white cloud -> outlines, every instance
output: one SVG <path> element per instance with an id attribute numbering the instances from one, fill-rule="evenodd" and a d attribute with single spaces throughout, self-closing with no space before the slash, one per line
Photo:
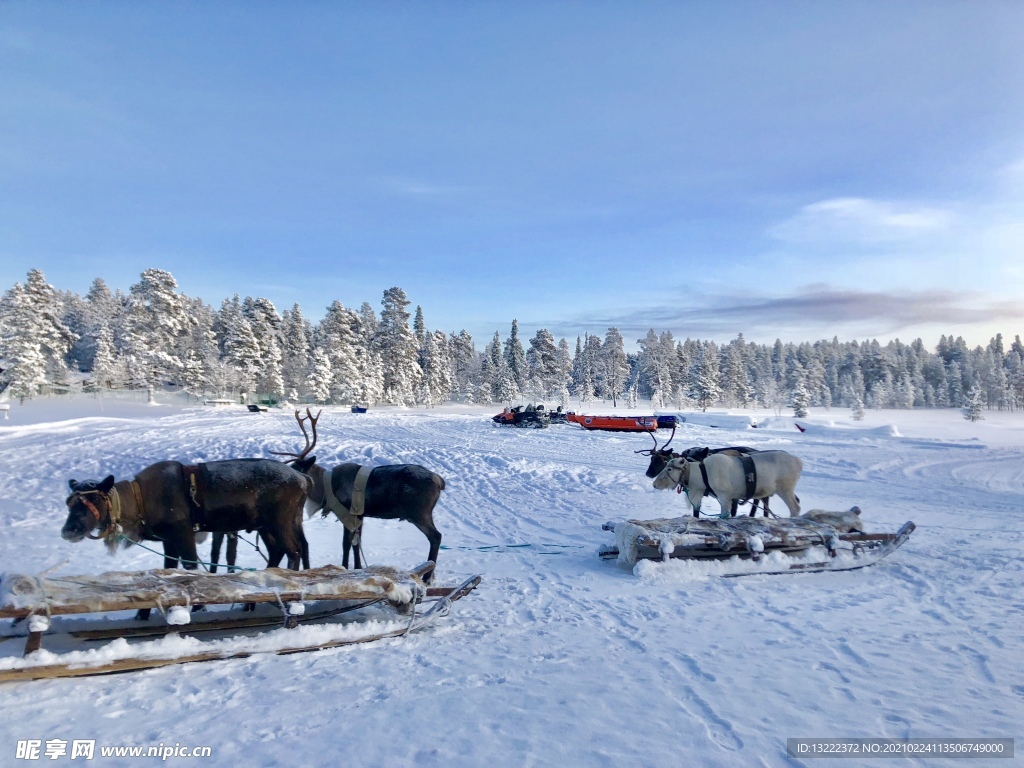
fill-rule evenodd
<path id="1" fill-rule="evenodd" d="M 777 337 L 789 340 L 814 340 L 838 335 L 844 338 L 912 338 L 916 336 L 935 340 L 941 332 L 963 335 L 980 344 L 998 332 L 1013 337 L 1024 318 L 1024 309 L 1018 301 L 1005 300 L 983 292 L 934 289 L 918 290 L 903 287 L 881 290 L 843 288 L 822 284 L 813 284 L 775 295 L 751 292 L 744 295 L 722 295 L 695 300 L 690 296 L 674 302 L 665 302 L 639 310 L 614 314 L 588 313 L 551 326 L 555 334 L 572 333 L 572 329 L 617 327 L 629 338 L 642 336 L 650 327 L 659 330 L 670 329 L 679 337 L 708 337 L 723 341 L 741 332 L 749 339 L 769 342 Z"/>
<path id="2" fill-rule="evenodd" d="M 773 238 L 791 243 L 870 244 L 904 242 L 949 230 L 957 217 L 949 210 L 909 203 L 900 203 L 853 197 L 844 197 L 825 200 L 805 206 L 793 217 L 771 227 L 767 232 Z"/>

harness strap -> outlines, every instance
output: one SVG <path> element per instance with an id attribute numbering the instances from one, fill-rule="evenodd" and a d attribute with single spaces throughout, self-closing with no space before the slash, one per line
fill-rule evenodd
<path id="1" fill-rule="evenodd" d="M 333 489 L 333 472 L 325 472 L 324 479 L 325 505 L 343 524 L 349 531 L 357 535 L 361 529 L 363 516 L 365 509 L 365 490 L 369 475 L 374 471 L 372 467 L 360 466 L 353 484 L 351 508 L 345 506 L 336 496 Z"/>
<path id="2" fill-rule="evenodd" d="M 739 457 L 742 465 L 745 481 L 745 500 L 754 498 L 756 487 L 756 480 L 757 476 L 755 464 L 751 456 L 745 454 Z"/>
<path id="3" fill-rule="evenodd" d="M 354 481 L 352 495 L 351 514 L 361 518 L 364 514 L 365 502 L 365 492 L 369 477 L 374 468 L 367 466 L 360 466 Z"/>
<path id="4" fill-rule="evenodd" d="M 112 487 L 108 495 L 109 521 L 109 528 L 115 529 L 120 527 L 121 513 L 121 502 L 119 494 L 116 487 Z"/>
<path id="5" fill-rule="evenodd" d="M 136 503 L 138 516 L 143 522 L 145 519 L 145 514 L 140 485 L 133 478 L 131 484 Z"/>
<path id="6" fill-rule="evenodd" d="M 102 516 L 97 508 L 88 498 L 88 494 L 104 495 L 100 490 L 83 492 L 79 491 L 74 494 L 69 498 L 68 502 L 70 507 L 71 500 L 77 497 L 88 510 L 95 520 L 94 527 L 99 526 L 102 520 Z M 85 533 L 88 538 L 95 540 L 104 538 L 110 531 L 110 526 L 108 525 L 104 532 L 98 535 L 92 535 L 91 528 Z M 105 497 L 108 501 L 108 509 L 109 507 L 109 497 Z"/>
<path id="7" fill-rule="evenodd" d="M 205 521 L 205 501 L 207 482 L 205 464 L 189 465 L 182 464 L 182 473 L 191 503 L 190 517 L 194 531 L 199 531 Z"/>
<path id="8" fill-rule="evenodd" d="M 703 461 L 699 461 L 699 465 L 703 482 L 705 486 L 705 490 L 704 495 L 707 496 L 709 495 L 717 499 L 717 495 L 711 487 L 706 469 Z"/>

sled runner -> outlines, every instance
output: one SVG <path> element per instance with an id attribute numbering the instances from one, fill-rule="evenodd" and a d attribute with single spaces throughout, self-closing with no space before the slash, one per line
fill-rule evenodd
<path id="1" fill-rule="evenodd" d="M 27 636 L 23 658 L 0 654 L 0 681 L 93 675 L 151 668 L 186 662 L 246 657 L 263 652 L 290 654 L 405 635 L 447 614 L 452 603 L 470 593 L 481 582 L 478 575 L 455 587 L 426 587 L 422 579 L 433 571 L 434 563 L 428 562 L 410 571 L 377 565 L 353 572 L 333 565 L 299 572 L 275 568 L 231 574 L 213 574 L 179 570 L 104 573 L 97 576 L 38 577 L 5 574 L 0 582 L 0 618 L 26 619 Z M 165 615 L 166 623 L 152 624 L 130 620 L 83 620 L 56 618 L 51 631 L 51 618 L 131 610 L 155 607 Z M 192 613 L 192 606 L 242 605 L 258 604 L 256 611 L 208 610 Z M 327 620 L 360 611 L 360 620 Z M 0 639 L 13 645 L 18 638 L 26 635 L 7 634 Z M 218 639 L 200 642 L 193 636 L 218 634 Z M 127 643 L 129 639 L 163 637 L 159 641 Z M 416 610 L 426 600 L 434 603 L 424 614 Z M 113 640 L 113 644 L 97 647 L 88 641 Z M 41 650 L 44 638 L 58 653 Z M 257 629 L 280 629 L 238 638 Z"/>
<path id="2" fill-rule="evenodd" d="M 839 513 L 816 510 L 795 518 L 763 519 L 744 517 L 725 519 L 696 519 L 688 517 L 642 521 L 635 520 L 605 523 L 603 529 L 615 533 L 616 545 L 604 547 L 598 552 L 603 559 L 614 559 L 631 566 L 639 560 L 667 561 L 672 558 L 699 561 L 738 559 L 736 572 L 721 572 L 726 576 L 802 572 L 853 570 L 875 564 L 901 546 L 915 529 L 914 522 L 906 522 L 897 533 L 867 533 L 860 529 L 859 511 L 855 508 L 849 512 Z"/>

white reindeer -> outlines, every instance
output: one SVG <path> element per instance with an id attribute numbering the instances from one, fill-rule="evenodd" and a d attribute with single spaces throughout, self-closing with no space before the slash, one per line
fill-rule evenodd
<path id="1" fill-rule="evenodd" d="M 719 453 L 710 455 L 701 462 L 680 458 L 672 459 L 654 480 L 654 487 L 661 490 L 673 487 L 685 491 L 695 517 L 699 516 L 701 503 L 705 495 L 715 496 L 721 504 L 723 519 L 729 516 L 734 500 L 743 500 L 749 495 L 753 498 L 766 498 L 772 495 L 779 495 L 787 506 L 792 518 L 800 514 L 800 505 L 794 491 L 802 469 L 802 461 L 788 452 L 775 450 L 751 454 L 756 474 L 754 493 L 748 495 L 743 463 L 740 458 Z"/>

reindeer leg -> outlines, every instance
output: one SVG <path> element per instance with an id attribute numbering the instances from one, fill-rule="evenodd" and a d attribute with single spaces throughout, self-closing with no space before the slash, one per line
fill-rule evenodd
<path id="1" fill-rule="evenodd" d="M 428 560 L 432 561 L 436 565 L 442 538 L 441 533 L 435 528 L 432 518 L 419 522 L 414 522 L 414 524 L 427 538 L 430 545 L 428 556 Z M 434 572 L 432 572 L 424 578 L 425 583 L 429 584 L 433 581 Z"/>
<path id="2" fill-rule="evenodd" d="M 224 540 L 225 534 L 218 532 L 214 532 L 212 536 L 210 560 L 211 562 L 209 573 L 216 574 L 219 561 L 221 548 Z"/>
<path id="3" fill-rule="evenodd" d="M 276 538 L 268 534 L 264 531 L 260 531 L 260 535 L 267 547 L 268 552 L 267 559 L 267 568 L 277 568 L 287 552 L 282 545 Z"/>
<path id="4" fill-rule="evenodd" d="M 738 512 L 739 500 L 737 499 L 733 499 L 731 507 L 731 512 L 730 517 L 736 517 Z"/>
<path id="5" fill-rule="evenodd" d="M 302 567 L 307 570 L 310 569 L 309 548 L 308 541 L 304 534 L 304 530 L 300 527 L 299 532 L 301 547 Z"/>
<path id="6" fill-rule="evenodd" d="M 267 568 L 274 568 L 278 567 L 285 554 L 285 551 L 274 537 L 261 528 L 258 532 L 258 537 L 262 539 L 267 549 Z M 247 603 L 242 607 L 245 612 L 255 611 L 256 607 L 256 603 Z"/>
<path id="7" fill-rule="evenodd" d="M 184 536 L 179 539 L 177 543 L 177 548 L 182 567 L 190 571 L 199 569 L 199 560 L 194 535 L 190 530 L 188 536 Z M 192 612 L 205 611 L 205 605 L 197 604 L 192 606 Z"/>
<path id="8" fill-rule="evenodd" d="M 164 569 L 176 569 L 178 564 L 179 558 L 178 549 L 175 542 L 172 538 L 168 538 L 163 541 L 164 549 Z M 139 621 L 148 621 L 151 617 L 151 608 L 138 609 L 134 618 Z"/>
<path id="9" fill-rule="evenodd" d="M 735 508 L 736 501 L 731 499 L 720 499 L 721 510 L 719 515 L 719 519 L 726 519 L 730 516 L 730 511 Z"/>
<path id="10" fill-rule="evenodd" d="M 298 571 L 301 565 L 304 553 L 308 548 L 305 543 L 304 537 L 302 531 L 301 522 L 292 529 L 284 532 L 282 546 L 287 556 L 287 566 L 289 570 Z"/>
<path id="11" fill-rule="evenodd" d="M 769 500 L 766 496 L 765 498 L 761 499 L 762 504 L 763 516 L 766 518 L 772 514 L 769 508 Z"/>
<path id="12" fill-rule="evenodd" d="M 785 490 L 780 490 L 777 495 L 779 495 L 787 506 L 790 513 L 790 517 L 797 517 L 800 513 L 800 505 L 798 499 L 791 489 Z"/>
<path id="13" fill-rule="evenodd" d="M 352 542 L 354 561 L 354 569 L 359 570 L 363 568 L 363 564 L 361 544 L 362 529 L 361 531 L 361 524 L 358 531 L 353 533 L 352 537 L 353 543 Z"/>
<path id="14" fill-rule="evenodd" d="M 750 512 L 748 516 L 751 517 L 756 517 L 759 501 L 758 499 L 753 499 L 751 502 L 751 508 Z"/>
<path id="15" fill-rule="evenodd" d="M 352 534 L 346 526 L 343 533 L 343 549 L 342 564 L 343 568 L 348 569 L 349 567 L 349 556 L 352 544 Z"/>
<path id="16" fill-rule="evenodd" d="M 237 533 L 231 533 L 227 535 L 228 546 L 227 544 L 227 569 L 228 573 L 232 573 L 237 570 L 235 567 L 237 556 L 238 537 Z"/>

